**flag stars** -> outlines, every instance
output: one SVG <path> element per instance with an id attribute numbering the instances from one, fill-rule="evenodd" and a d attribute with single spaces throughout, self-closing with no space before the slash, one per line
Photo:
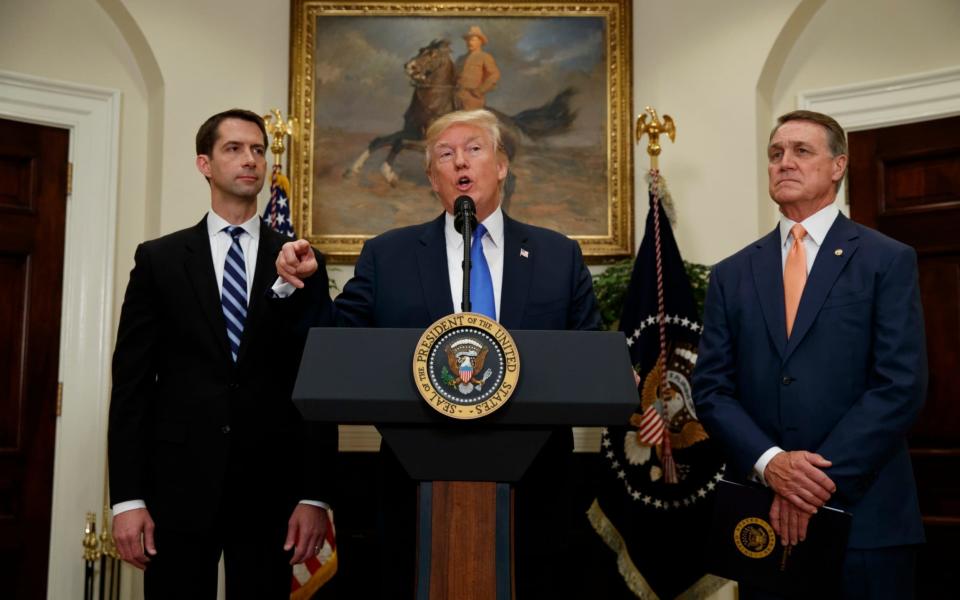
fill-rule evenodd
<path id="1" fill-rule="evenodd" d="M 618 471 L 617 474 L 618 479 L 625 479 L 626 475 L 625 471 L 621 469 L 621 470 Z"/>
<path id="2" fill-rule="evenodd" d="M 697 491 L 697 495 L 702 498 L 706 497 L 707 493 L 707 492 L 705 489 L 701 488 Z"/>

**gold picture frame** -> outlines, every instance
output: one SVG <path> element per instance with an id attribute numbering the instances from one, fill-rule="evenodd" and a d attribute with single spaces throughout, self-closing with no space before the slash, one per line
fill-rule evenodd
<path id="1" fill-rule="evenodd" d="M 487 42 L 483 48 L 499 64 L 500 80 L 486 95 L 486 105 L 518 134 L 503 208 L 515 219 L 559 231 L 578 241 L 588 262 L 605 262 L 633 255 L 633 164 L 631 42 L 631 5 L 630 0 L 562 2 L 334 2 L 323 0 L 291 0 L 290 113 L 301 127 L 291 144 L 292 217 L 298 235 L 309 240 L 332 263 L 353 263 L 366 239 L 393 228 L 427 221 L 441 213 L 424 173 L 422 143 L 412 131 L 422 131 L 423 108 L 434 103 L 417 95 L 426 92 L 456 94 L 456 75 L 435 80 L 428 91 L 418 64 L 431 49 L 452 59 L 467 52 L 464 34 L 478 27 Z M 421 121 L 406 119 L 415 113 Z"/>

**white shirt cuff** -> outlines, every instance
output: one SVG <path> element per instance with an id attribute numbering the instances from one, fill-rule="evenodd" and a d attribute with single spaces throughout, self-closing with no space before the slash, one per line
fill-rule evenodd
<path id="1" fill-rule="evenodd" d="M 271 288 L 271 290 L 276 297 L 281 298 L 287 298 L 298 288 L 278 277 Z"/>
<path id="2" fill-rule="evenodd" d="M 326 510 L 330 510 L 330 506 L 324 502 L 320 501 L 312 500 L 300 500 L 299 503 L 304 504 L 315 506 Z"/>
<path id="3" fill-rule="evenodd" d="M 112 506 L 112 513 L 114 517 L 124 512 L 136 509 L 146 508 L 146 505 L 144 501 L 139 499 L 121 502 L 120 502 Z"/>
<path id="4" fill-rule="evenodd" d="M 754 475 L 757 480 L 765 486 L 767 486 L 764 476 L 765 469 L 767 465 L 774 456 L 784 451 L 779 446 L 773 446 L 762 454 L 755 464 L 754 469 Z"/>

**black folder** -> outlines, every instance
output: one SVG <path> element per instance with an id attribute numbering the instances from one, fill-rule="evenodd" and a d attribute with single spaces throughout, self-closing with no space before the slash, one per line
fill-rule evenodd
<path id="1" fill-rule="evenodd" d="M 767 488 L 722 480 L 718 483 L 714 518 L 708 538 L 708 570 L 712 573 L 787 598 L 822 598 L 839 597 L 841 592 L 841 573 L 852 517 L 850 513 L 828 507 L 821 507 L 809 521 L 806 539 L 790 549 L 785 548 L 774 533 L 769 521 L 769 512 L 773 499 L 773 492 Z"/>

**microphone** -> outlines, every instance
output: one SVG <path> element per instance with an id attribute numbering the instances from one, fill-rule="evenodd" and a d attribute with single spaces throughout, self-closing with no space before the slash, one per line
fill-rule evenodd
<path id="1" fill-rule="evenodd" d="M 463 280 L 461 309 L 465 312 L 471 312 L 470 289 L 470 273 L 472 266 L 470 254 L 472 237 L 472 233 L 477 225 L 475 204 L 472 198 L 466 195 L 462 195 L 456 198 L 454 205 L 455 230 L 463 235 Z"/>
<path id="2" fill-rule="evenodd" d="M 470 231 L 476 228 L 477 223 L 476 218 L 476 210 L 474 201 L 470 196 L 462 195 L 455 199 L 454 208 L 455 228 L 458 233 L 464 233 L 464 221 L 468 222 Z"/>

